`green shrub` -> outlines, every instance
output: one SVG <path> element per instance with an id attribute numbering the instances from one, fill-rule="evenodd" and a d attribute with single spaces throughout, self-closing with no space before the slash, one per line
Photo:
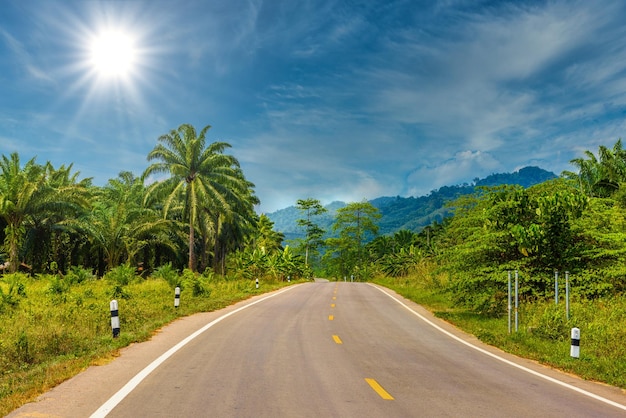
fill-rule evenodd
<path id="1" fill-rule="evenodd" d="M 125 286 L 129 284 L 134 281 L 137 277 L 134 266 L 133 267 L 128 264 L 124 264 L 113 268 L 105 276 L 106 278 L 121 286 Z"/>
<path id="2" fill-rule="evenodd" d="M 116 283 L 113 287 L 112 292 L 111 290 L 110 297 L 113 299 L 130 299 L 131 297 L 130 293 L 125 289 L 123 285 Z"/>
<path id="3" fill-rule="evenodd" d="M 70 283 L 75 284 L 79 284 L 84 282 L 88 280 L 95 280 L 95 275 L 91 271 L 84 268 L 80 266 L 72 266 L 66 276 L 66 278 Z"/>
<path id="4" fill-rule="evenodd" d="M 70 286 L 69 281 L 63 279 L 56 275 L 52 275 L 50 278 L 50 283 L 48 287 L 48 293 L 53 296 L 57 296 L 62 295 L 70 290 Z"/>
<path id="5" fill-rule="evenodd" d="M 208 286 L 208 282 L 206 278 L 202 275 L 195 273 L 188 269 L 184 269 L 180 279 L 181 281 L 181 290 L 184 288 L 190 288 L 194 297 L 202 296 L 206 297 L 210 296 L 211 291 Z"/>
<path id="6" fill-rule="evenodd" d="M 165 280 L 172 288 L 181 287 L 182 291 L 182 279 L 179 275 L 177 271 L 172 266 L 171 262 L 157 268 L 152 275 L 152 277 Z"/>
<path id="7" fill-rule="evenodd" d="M 562 305 L 548 304 L 543 311 L 537 317 L 529 319 L 530 323 L 530 328 L 532 334 L 548 340 L 558 341 L 563 340 L 569 337 L 569 327 L 566 320 L 566 315 Z"/>

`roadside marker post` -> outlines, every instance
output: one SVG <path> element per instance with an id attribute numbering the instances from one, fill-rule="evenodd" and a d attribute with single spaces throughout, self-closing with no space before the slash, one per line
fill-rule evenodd
<path id="1" fill-rule="evenodd" d="M 580 329 L 578 328 L 572 328 L 571 331 L 571 341 L 570 356 L 574 358 L 579 358 L 580 354 Z"/>
<path id="2" fill-rule="evenodd" d="M 518 320 L 519 294 L 519 281 L 518 270 L 515 270 L 515 332 L 518 332 L 519 321 Z"/>
<path id="3" fill-rule="evenodd" d="M 174 306 L 176 308 L 178 308 L 180 303 L 180 294 L 181 292 L 180 287 L 177 286 L 175 289 L 175 293 Z"/>
<path id="4" fill-rule="evenodd" d="M 555 270 L 555 305 L 558 305 L 559 300 L 559 296 L 558 279 L 558 270 Z"/>
<path id="5" fill-rule="evenodd" d="M 511 334 L 512 328 L 512 282 L 511 271 L 508 271 L 508 303 L 508 333 Z"/>
<path id="6" fill-rule="evenodd" d="M 566 318 L 569 322 L 570 314 L 569 293 L 569 271 L 566 271 L 565 274 L 566 297 Z"/>
<path id="7" fill-rule="evenodd" d="M 111 323 L 113 338 L 117 338 L 119 336 L 120 332 L 120 322 L 119 317 L 118 304 L 117 300 L 113 300 L 110 302 L 111 322 Z"/>
<path id="8" fill-rule="evenodd" d="M 259 289 L 259 280 L 260 279 L 256 278 L 256 289 Z"/>

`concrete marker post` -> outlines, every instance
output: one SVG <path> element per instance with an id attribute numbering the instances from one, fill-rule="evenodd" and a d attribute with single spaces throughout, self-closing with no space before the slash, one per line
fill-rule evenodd
<path id="1" fill-rule="evenodd" d="M 259 289 L 259 280 L 260 279 L 256 278 L 256 289 Z"/>
<path id="2" fill-rule="evenodd" d="M 181 292 L 180 287 L 177 286 L 175 289 L 175 293 L 174 306 L 176 308 L 178 308 L 180 303 L 180 294 Z"/>
<path id="3" fill-rule="evenodd" d="M 120 322 L 119 317 L 118 304 L 117 300 L 113 300 L 110 302 L 111 322 L 111 323 L 113 338 L 117 338 L 120 334 Z"/>
<path id="4" fill-rule="evenodd" d="M 577 327 L 571 329 L 571 341 L 570 356 L 574 358 L 579 358 L 580 354 L 580 332 L 579 328 L 575 328 Z"/>

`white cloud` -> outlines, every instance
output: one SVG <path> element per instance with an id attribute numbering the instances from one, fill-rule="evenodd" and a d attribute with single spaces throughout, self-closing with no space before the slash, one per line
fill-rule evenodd
<path id="1" fill-rule="evenodd" d="M 408 195 L 417 196 L 426 195 L 431 191 L 446 185 L 454 185 L 464 183 L 469 183 L 476 177 L 482 177 L 504 169 L 503 165 L 490 154 L 477 151 L 471 151 L 467 150 L 456 153 L 454 157 L 430 166 L 422 166 L 412 171 L 407 178 Z M 504 171 L 512 171 L 514 170 L 508 169 Z"/>

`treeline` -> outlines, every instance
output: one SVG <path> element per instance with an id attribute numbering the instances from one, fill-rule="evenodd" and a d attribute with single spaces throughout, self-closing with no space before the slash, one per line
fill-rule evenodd
<path id="1" fill-rule="evenodd" d="M 102 187 L 93 185 L 91 179 L 79 179 L 80 173 L 73 171 L 72 165 L 55 168 L 51 163 L 39 164 L 34 158 L 23 163 L 17 152 L 0 158 L 0 241 L 4 244 L 0 268 L 7 272 L 22 270 L 35 274 L 44 273 L 66 275 L 76 266 L 101 276 L 119 265 L 135 267 L 138 273 L 146 275 L 162 265 L 170 265 L 177 270 L 203 271 L 210 269 L 219 274 L 226 274 L 229 264 L 250 264 L 233 255 L 239 252 L 267 251 L 280 248 L 283 255 L 275 257 L 273 273 L 280 277 L 303 275 L 303 263 L 280 247 L 283 236 L 273 231 L 268 219 L 255 213 L 254 206 L 260 202 L 254 192 L 254 184 L 247 180 L 236 158 L 224 152 L 231 146 L 224 142 L 206 143 L 207 126 L 198 133 L 193 126 L 185 124 L 158 138 L 156 146 L 146 157 L 151 163 L 141 177 L 125 171 Z M 245 268 L 238 273 L 246 274 Z"/>
<path id="2" fill-rule="evenodd" d="M 515 185 L 479 187 L 475 193 L 461 197 L 448 205 L 455 215 L 428 227 L 418 234 L 403 230 L 391 236 L 380 236 L 367 245 L 371 272 L 391 276 L 401 276 L 416 272 L 425 263 L 429 263 L 429 273 L 459 304 L 485 314 L 500 314 L 506 311 L 506 289 L 507 271 L 518 270 L 523 276 L 520 292 L 524 299 L 537 300 L 553 297 L 555 272 L 569 272 L 574 296 L 589 299 L 622 294 L 626 288 L 626 155 L 620 139 L 612 148 L 601 146 L 597 154 L 587 151 L 585 156 L 571 161 L 578 170 L 564 172 L 561 177 L 527 188 Z"/>

